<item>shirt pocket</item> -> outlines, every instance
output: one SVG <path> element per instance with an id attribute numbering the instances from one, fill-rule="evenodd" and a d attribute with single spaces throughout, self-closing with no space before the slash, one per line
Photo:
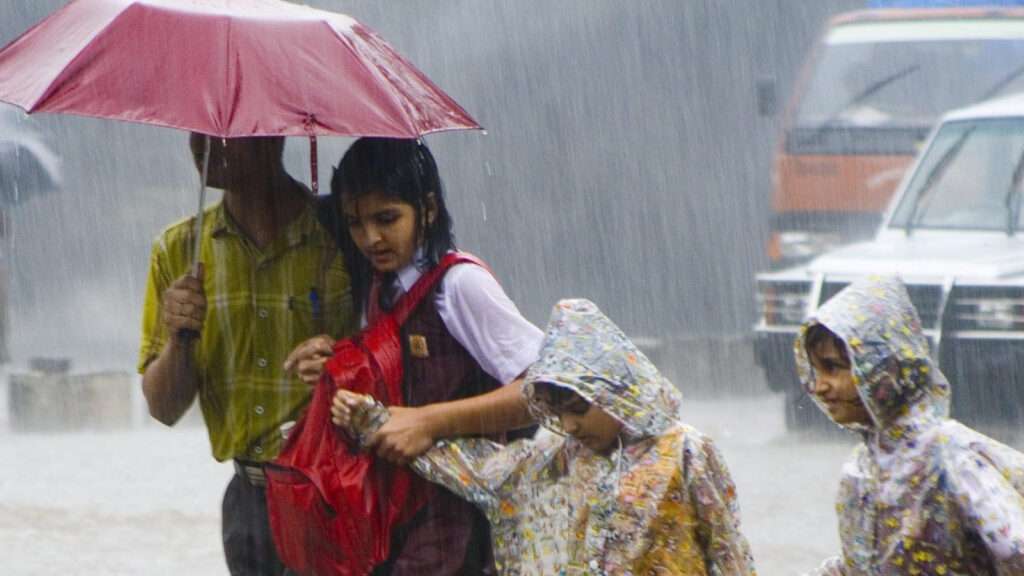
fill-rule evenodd
<path id="1" fill-rule="evenodd" d="M 318 296 L 313 298 L 308 292 L 304 294 L 296 294 L 289 296 L 287 306 L 288 316 L 287 320 L 293 328 L 293 335 L 296 342 L 327 332 L 323 312 L 323 303 Z"/>

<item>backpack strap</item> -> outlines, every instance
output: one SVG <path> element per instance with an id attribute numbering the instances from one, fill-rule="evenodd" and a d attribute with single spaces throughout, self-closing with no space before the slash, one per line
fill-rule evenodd
<path id="1" fill-rule="evenodd" d="M 391 315 L 399 326 L 403 325 L 411 313 L 444 275 L 448 269 L 457 264 L 468 263 L 477 265 L 489 271 L 489 267 L 478 258 L 470 254 L 462 252 L 452 252 L 445 255 L 436 266 L 422 275 L 407 293 L 402 296 L 391 311 Z"/>

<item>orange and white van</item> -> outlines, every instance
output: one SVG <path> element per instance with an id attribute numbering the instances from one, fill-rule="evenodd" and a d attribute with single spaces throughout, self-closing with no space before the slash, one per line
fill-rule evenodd
<path id="1" fill-rule="evenodd" d="M 878 228 L 884 210 L 904 172 L 934 123 L 945 111 L 1024 89 L 1024 7 L 976 7 L 962 8 L 871 9 L 841 15 L 828 22 L 815 49 L 810 54 L 788 104 L 773 169 L 772 234 L 768 252 L 775 269 L 804 261 L 837 245 L 870 238 Z"/>

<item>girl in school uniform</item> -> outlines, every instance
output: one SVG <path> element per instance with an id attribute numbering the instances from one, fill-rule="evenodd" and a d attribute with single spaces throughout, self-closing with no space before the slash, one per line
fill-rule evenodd
<path id="1" fill-rule="evenodd" d="M 368 446 L 380 458 L 403 466 L 430 448 L 440 438 L 498 433 L 527 427 L 532 421 L 522 391 L 522 376 L 537 357 L 544 334 L 522 316 L 488 269 L 471 262 L 452 266 L 402 326 L 404 407 L 392 407 L 389 421 L 370 438 Z M 364 326 L 372 323 L 447 254 L 455 250 L 451 218 L 445 206 L 443 187 L 433 155 L 422 141 L 363 137 L 351 146 L 336 169 L 330 186 L 345 229 L 339 239 L 350 275 L 355 311 L 362 316 Z M 390 558 L 373 572 L 380 575 L 421 575 L 492 574 L 494 566 L 487 520 L 469 503 L 442 488 L 426 484 L 428 499 L 411 520 L 392 531 Z M 329 336 L 318 336 L 299 345 L 285 364 L 310 384 L 317 382 L 334 343 Z"/>

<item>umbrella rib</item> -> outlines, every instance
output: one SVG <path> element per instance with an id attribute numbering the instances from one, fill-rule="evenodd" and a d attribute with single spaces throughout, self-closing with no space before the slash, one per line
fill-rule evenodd
<path id="1" fill-rule="evenodd" d="M 395 86 L 388 77 L 380 72 L 375 65 L 372 69 L 364 60 L 356 49 L 351 39 L 344 35 L 339 33 L 329 21 L 323 20 L 322 24 L 327 26 L 334 35 L 342 41 L 342 43 L 353 56 L 355 61 L 369 73 L 381 78 L 391 86 Z M 393 105 L 400 111 L 408 126 L 412 126 L 416 133 L 420 134 L 420 129 L 417 123 L 412 119 L 403 105 L 390 91 L 380 91 L 384 94 L 391 100 Z M 354 37 L 356 28 L 360 25 L 356 23 L 351 28 Z"/>
<path id="2" fill-rule="evenodd" d="M 231 92 L 235 92 L 235 85 L 232 78 L 231 44 L 233 28 L 231 18 L 227 18 L 227 31 L 225 37 L 225 84 L 226 90 L 229 86 Z M 222 133 L 228 132 L 228 128 L 233 124 L 235 112 L 234 105 L 228 113 L 226 126 L 222 125 L 220 128 Z M 229 101 L 235 102 L 233 96 Z"/>
<path id="3" fill-rule="evenodd" d="M 119 12 L 109 21 L 80 48 L 75 54 L 61 69 L 59 73 L 54 76 L 54 78 L 62 79 L 60 83 L 54 82 L 50 83 L 42 94 L 32 104 L 30 108 L 26 109 L 26 112 L 31 113 L 35 111 L 37 107 L 54 93 L 65 81 L 62 77 L 69 68 L 80 60 L 86 52 L 89 47 L 93 44 L 111 28 L 118 20 L 122 18 L 127 11 L 133 9 L 136 5 L 132 5 L 124 10 Z"/>

